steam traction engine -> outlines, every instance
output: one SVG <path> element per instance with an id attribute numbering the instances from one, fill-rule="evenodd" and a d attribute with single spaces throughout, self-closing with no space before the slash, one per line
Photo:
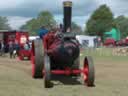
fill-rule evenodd
<path id="1" fill-rule="evenodd" d="M 85 84 L 86 84 L 89 86 L 93 86 L 94 84 L 94 67 L 92 59 L 89 55 L 89 57 L 86 57 L 85 56 L 83 69 L 80 69 L 79 66 L 80 65 L 79 58 L 80 51 L 78 42 L 71 32 L 67 32 L 68 29 L 71 28 L 71 11 L 72 2 L 71 2 L 67 1 L 69 2 L 64 2 L 64 32 L 62 33 L 50 32 L 43 37 L 45 38 L 33 41 L 32 46 L 32 53 L 31 57 L 32 67 L 32 74 L 33 78 L 39 78 L 44 77 L 44 84 L 45 88 L 47 88 L 51 87 L 52 83 L 51 82 L 51 76 L 52 74 L 57 75 L 64 75 L 75 76 L 79 76 L 81 72 L 82 73 Z"/>

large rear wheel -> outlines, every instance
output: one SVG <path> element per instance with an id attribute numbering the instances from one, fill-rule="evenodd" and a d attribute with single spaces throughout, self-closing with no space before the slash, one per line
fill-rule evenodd
<path id="1" fill-rule="evenodd" d="M 43 76 L 43 72 L 42 72 L 44 64 L 43 66 L 43 57 L 44 53 L 42 40 L 40 39 L 38 39 L 33 41 L 33 47 L 32 45 L 33 49 L 32 47 L 34 53 L 32 54 L 35 56 L 32 56 L 32 63 L 33 61 L 32 68 L 32 77 L 35 78 L 42 78 Z"/>

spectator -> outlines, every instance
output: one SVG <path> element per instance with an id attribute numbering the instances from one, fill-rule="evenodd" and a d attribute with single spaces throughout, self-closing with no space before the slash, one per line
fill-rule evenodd
<path id="1" fill-rule="evenodd" d="M 12 58 L 14 50 L 14 44 L 11 40 L 9 43 L 9 48 L 10 58 Z"/>
<path id="2" fill-rule="evenodd" d="M 25 45 L 24 43 L 24 48 L 25 50 L 29 50 L 30 48 L 30 46 L 28 42 L 27 41 Z"/>
<path id="3" fill-rule="evenodd" d="M 5 50 L 4 42 L 2 40 L 0 43 L 0 48 L 1 46 L 0 51 L 0 55 L 4 55 L 4 48 Z"/>
<path id="4" fill-rule="evenodd" d="M 98 46 L 98 38 L 94 38 L 94 47 L 97 48 Z"/>
<path id="5" fill-rule="evenodd" d="M 2 55 L 1 50 L 1 46 L 2 48 L 1 44 L 1 40 L 0 42 L 0 57 Z"/>
<path id="6" fill-rule="evenodd" d="M 17 41 L 15 41 L 13 53 L 15 59 L 16 54 L 18 57 L 18 55 L 20 48 L 20 47 Z"/>

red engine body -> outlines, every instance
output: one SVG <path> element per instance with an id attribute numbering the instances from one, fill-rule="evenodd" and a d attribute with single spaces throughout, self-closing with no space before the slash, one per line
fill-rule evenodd
<path id="1" fill-rule="evenodd" d="M 53 65 L 52 63 L 53 67 L 59 66 L 58 67 L 60 66 L 63 67 L 71 66 L 73 65 L 75 60 L 79 57 L 80 50 L 79 48 L 79 44 L 77 40 L 76 39 L 68 38 L 63 38 L 63 39 L 56 36 L 55 33 L 50 32 L 46 35 L 45 36 L 43 40 L 44 46 L 44 48 L 46 52 L 51 58 L 51 59 L 54 64 Z"/>

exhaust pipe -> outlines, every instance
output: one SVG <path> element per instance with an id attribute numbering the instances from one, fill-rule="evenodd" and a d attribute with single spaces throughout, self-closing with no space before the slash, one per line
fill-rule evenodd
<path id="1" fill-rule="evenodd" d="M 64 33 L 70 31 L 71 31 L 71 23 L 72 19 L 71 21 L 72 17 L 71 19 L 72 15 L 72 2 L 70 1 L 67 1 L 63 2 L 64 9 L 63 13 L 64 11 L 63 15 L 64 13 L 63 25 L 64 23 Z"/>

